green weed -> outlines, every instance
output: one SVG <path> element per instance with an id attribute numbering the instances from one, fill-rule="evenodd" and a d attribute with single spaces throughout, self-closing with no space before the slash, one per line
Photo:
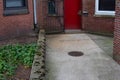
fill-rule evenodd
<path id="1" fill-rule="evenodd" d="M 30 44 L 25 44 L 21 45 L 23 44 L 8 45 L 4 46 L 0 48 L 0 80 L 6 80 L 6 76 L 7 77 L 14 75 L 14 73 L 16 69 L 19 64 L 23 64 L 25 66 L 30 67 L 32 66 L 33 58 L 34 60 L 34 55 L 37 49 L 37 45 L 34 43 Z"/>

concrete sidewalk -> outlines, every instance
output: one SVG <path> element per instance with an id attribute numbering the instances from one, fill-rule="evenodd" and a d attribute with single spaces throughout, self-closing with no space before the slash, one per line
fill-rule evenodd
<path id="1" fill-rule="evenodd" d="M 83 33 L 79 34 L 73 34 L 49 35 L 47 37 L 47 44 L 46 61 L 46 65 L 48 72 L 46 76 L 46 80 L 120 80 L 120 66 L 112 59 L 111 55 L 112 51 L 111 48 L 107 48 L 108 45 L 109 47 L 109 44 L 112 45 L 111 41 L 105 41 L 108 42 L 109 43 L 103 43 L 102 40 L 104 41 L 107 39 L 108 40 L 110 39 L 105 37 L 100 36 L 98 37 L 94 35 L 86 34 Z M 73 51 L 81 51 L 85 54 L 82 56 L 78 57 L 74 57 L 67 55 L 69 54 L 67 53 Z M 100 45 L 96 44 L 99 43 Z M 105 44 L 105 47 L 104 45 L 101 44 Z M 97 41 L 98 40 L 99 40 L 101 41 Z M 106 45 L 107 44 L 108 44 L 107 46 Z M 103 46 L 103 49 L 102 47 Z M 107 49 L 109 50 L 106 50 Z"/>

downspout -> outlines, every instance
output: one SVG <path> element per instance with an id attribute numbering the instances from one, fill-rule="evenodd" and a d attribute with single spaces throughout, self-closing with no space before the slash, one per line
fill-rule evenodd
<path id="1" fill-rule="evenodd" d="M 33 0 L 34 8 L 34 30 L 37 26 L 37 9 L 36 4 L 37 6 L 36 1 L 37 0 Z"/>

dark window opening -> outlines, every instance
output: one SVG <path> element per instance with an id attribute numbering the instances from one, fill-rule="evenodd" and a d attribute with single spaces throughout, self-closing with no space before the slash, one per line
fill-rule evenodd
<path id="1" fill-rule="evenodd" d="M 102 11 L 115 11 L 115 0 L 99 0 L 99 10 Z"/>
<path id="2" fill-rule="evenodd" d="M 55 0 L 49 0 L 48 3 L 48 14 L 56 14 L 56 9 Z"/>
<path id="3" fill-rule="evenodd" d="M 6 9 L 7 8 L 20 7 L 25 7 L 26 5 L 26 4 L 25 0 L 6 0 L 5 5 Z"/>
<path id="4" fill-rule="evenodd" d="M 28 5 L 27 0 L 4 0 L 4 15 L 7 15 L 5 16 L 10 15 L 24 14 L 28 13 L 28 8 L 27 3 Z"/>

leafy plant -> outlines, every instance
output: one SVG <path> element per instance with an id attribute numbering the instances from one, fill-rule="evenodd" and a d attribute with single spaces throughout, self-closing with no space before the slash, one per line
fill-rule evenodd
<path id="1" fill-rule="evenodd" d="M 35 52 L 37 49 L 37 45 L 34 43 L 30 44 L 25 44 L 21 45 L 23 44 L 8 45 L 4 46 L 0 48 L 0 80 L 6 80 L 5 78 L 13 75 L 15 71 L 15 70 L 19 64 L 23 64 L 24 66 L 31 67 L 32 65 L 32 64 L 34 57 Z"/>

